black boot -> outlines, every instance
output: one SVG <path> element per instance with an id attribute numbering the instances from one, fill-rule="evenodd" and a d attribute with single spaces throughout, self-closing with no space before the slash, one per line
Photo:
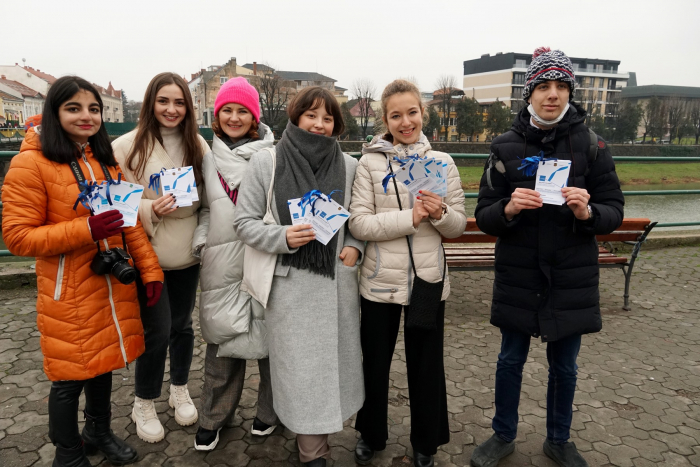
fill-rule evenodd
<path id="1" fill-rule="evenodd" d="M 322 458 L 318 458 L 306 463 L 305 464 L 306 467 L 326 467 L 327 463 L 325 458 L 321 457 Z"/>
<path id="2" fill-rule="evenodd" d="M 375 451 L 361 438 L 357 442 L 354 455 L 356 463 L 360 465 L 368 465 L 371 461 L 375 455 Z"/>
<path id="3" fill-rule="evenodd" d="M 434 467 L 434 459 L 432 455 L 425 455 L 418 452 L 414 451 L 414 467 Z"/>
<path id="4" fill-rule="evenodd" d="M 86 457 L 82 443 L 79 446 L 71 449 L 61 447 L 60 445 L 56 445 L 56 452 L 52 467 L 91 467 L 91 465 Z"/>
<path id="5" fill-rule="evenodd" d="M 115 436 L 110 427 L 111 414 L 100 417 L 92 417 L 85 412 L 85 425 L 82 432 L 86 453 L 92 454 L 99 450 L 102 452 L 110 463 L 118 466 L 132 463 L 136 461 L 138 457 L 136 450 L 120 439 Z"/>

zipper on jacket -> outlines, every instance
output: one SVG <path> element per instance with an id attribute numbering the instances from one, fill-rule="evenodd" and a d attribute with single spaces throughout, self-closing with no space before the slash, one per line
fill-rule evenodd
<path id="1" fill-rule="evenodd" d="M 108 285 L 109 299 L 111 308 L 112 316 L 118 335 L 120 348 L 125 365 L 127 370 L 129 369 L 129 365 L 124 345 L 122 332 L 121 331 L 116 313 L 116 311 L 112 293 L 112 286 L 110 276 L 111 275 L 107 274 L 105 276 Z"/>
<path id="2" fill-rule="evenodd" d="M 370 292 L 379 293 L 394 293 L 398 292 L 398 289 L 396 288 L 388 288 L 382 289 L 376 288 L 372 288 L 371 287 Z"/>
<path id="3" fill-rule="evenodd" d="M 124 345 L 123 337 L 116 313 L 116 310 L 113 298 L 113 292 L 110 275 L 106 273 L 105 277 L 107 282 L 109 299 L 112 316 L 118 335 L 120 348 L 125 365 L 128 371 L 129 367 L 127 356 Z M 81 156 L 89 171 L 93 182 L 97 181 L 96 180 L 93 170 L 86 157 L 85 152 L 85 145 L 81 145 Z M 106 238 L 102 241 L 108 251 L 109 249 L 109 245 Z"/>
<path id="4" fill-rule="evenodd" d="M 58 269 L 56 280 L 56 284 L 54 296 L 54 300 L 56 301 L 60 300 L 60 295 L 61 297 L 63 279 L 65 262 L 65 254 L 61 254 L 59 258 Z"/>
<path id="5" fill-rule="evenodd" d="M 93 170 L 86 157 L 85 152 L 85 146 L 87 145 L 80 145 L 81 149 L 81 156 L 83 161 L 86 165 L 90 173 L 91 177 L 93 181 L 97 181 L 96 180 Z"/>

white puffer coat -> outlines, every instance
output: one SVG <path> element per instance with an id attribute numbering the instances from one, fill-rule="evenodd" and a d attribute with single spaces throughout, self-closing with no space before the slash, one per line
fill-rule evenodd
<path id="1" fill-rule="evenodd" d="M 349 228 L 355 239 L 368 241 L 361 270 L 360 293 L 366 299 L 382 303 L 409 304 L 413 278 L 410 256 L 405 236 L 410 235 L 416 269 L 420 277 L 429 282 L 441 281 L 443 270 L 443 251 L 441 247 L 441 236 L 454 239 L 464 232 L 467 219 L 464 206 L 464 196 L 458 171 L 451 157 L 445 153 L 433 151 L 424 135 L 418 142 L 408 146 L 394 145 L 379 136 L 364 145 L 354 181 L 350 211 Z M 447 196 L 443 201 L 446 205 L 446 211 L 440 220 L 427 219 L 414 229 L 412 211 L 414 198 L 403 184 L 398 184 L 403 210 L 399 210 L 394 184 L 390 180 L 385 193 L 381 182 L 389 172 L 387 162 L 395 157 L 404 159 L 417 153 L 420 157 L 429 157 L 448 162 Z M 450 289 L 449 277 L 445 277 L 442 300 L 448 298 Z M 399 168 L 399 163 L 392 162 L 394 171 Z"/>
<path id="2" fill-rule="evenodd" d="M 270 128 L 261 123 L 258 128 L 261 139 L 237 147 L 232 150 L 218 137 L 214 136 L 211 153 L 204 157 L 203 168 L 206 192 L 193 242 L 193 254 L 201 256 L 200 286 L 201 290 L 199 307 L 202 336 L 207 343 L 219 344 L 218 357 L 230 357 L 250 360 L 264 358 L 268 356 L 267 333 L 264 318 L 264 308 L 246 292 L 239 290 L 243 276 L 244 245 L 238 238 L 233 226 L 236 208 L 224 189 L 218 175 L 222 176 L 231 191 L 237 190 L 244 175 L 251 156 L 265 148 L 273 147 L 274 137 Z"/>

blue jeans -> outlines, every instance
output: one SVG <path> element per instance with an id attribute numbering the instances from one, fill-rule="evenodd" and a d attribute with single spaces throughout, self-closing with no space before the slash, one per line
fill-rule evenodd
<path id="1" fill-rule="evenodd" d="M 547 358 L 549 365 L 549 373 L 547 393 L 547 416 L 546 421 L 547 439 L 557 444 L 565 443 L 569 439 L 577 377 L 577 357 L 580 349 L 581 335 L 575 335 L 556 341 L 547 343 Z M 529 351 L 530 335 L 501 328 L 502 340 L 496 371 L 495 400 L 496 411 L 492 424 L 493 430 L 499 437 L 508 442 L 514 440 L 517 434 L 518 412 L 522 379 L 522 371 Z"/>

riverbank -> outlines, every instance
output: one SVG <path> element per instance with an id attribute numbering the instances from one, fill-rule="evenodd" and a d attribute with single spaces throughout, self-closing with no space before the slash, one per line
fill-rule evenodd
<path id="1" fill-rule="evenodd" d="M 617 163 L 616 170 L 622 186 L 647 185 L 662 185 L 700 183 L 700 163 Z M 464 190 L 477 190 L 483 171 L 483 167 L 458 167 Z"/>

